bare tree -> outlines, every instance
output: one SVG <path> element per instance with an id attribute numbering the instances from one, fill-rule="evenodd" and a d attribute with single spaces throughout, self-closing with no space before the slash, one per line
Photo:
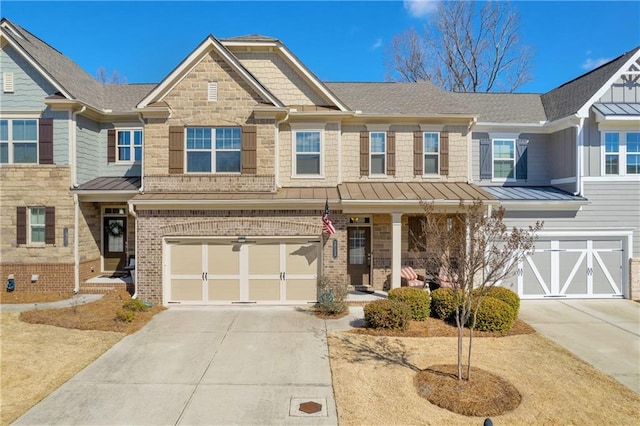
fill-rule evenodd
<path id="1" fill-rule="evenodd" d="M 532 50 L 527 46 L 521 45 L 519 34 L 519 14 L 508 2 L 486 2 L 481 5 L 475 2 L 459 1 L 448 1 L 440 3 L 432 21 L 424 27 L 422 38 L 415 29 L 411 28 L 393 37 L 387 53 L 387 80 L 412 81 L 429 80 L 443 89 L 456 92 L 484 92 L 497 91 L 512 92 L 523 84 L 531 80 L 530 65 Z"/>
<path id="2" fill-rule="evenodd" d="M 510 229 L 503 222 L 505 211 L 503 207 L 491 210 L 481 200 L 466 205 L 461 202 L 455 212 L 438 211 L 433 204 L 425 204 L 425 216 L 418 250 L 422 251 L 421 256 L 427 275 L 431 275 L 442 287 L 451 287 L 457 309 L 454 316 L 458 332 L 458 379 L 462 380 L 463 354 L 463 332 L 466 324 L 470 329 L 469 343 L 466 363 L 466 378 L 470 381 L 473 329 L 478 310 L 488 289 L 494 286 L 512 273 L 518 262 L 534 248 L 535 235 L 542 227 L 542 223 L 538 222 L 527 229 L 516 228 Z"/>
<path id="3" fill-rule="evenodd" d="M 119 71 L 115 68 L 112 72 L 110 76 L 108 73 L 106 67 L 100 66 L 96 73 L 96 79 L 100 82 L 106 84 L 126 84 L 127 82 L 126 77 L 120 75 Z"/>

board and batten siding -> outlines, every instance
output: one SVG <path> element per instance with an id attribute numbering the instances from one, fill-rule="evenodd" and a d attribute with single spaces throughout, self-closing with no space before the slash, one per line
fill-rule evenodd
<path id="1" fill-rule="evenodd" d="M 521 133 L 518 138 L 529 140 L 527 148 L 527 154 L 528 158 L 527 163 L 528 174 L 526 180 L 522 179 L 513 182 L 509 182 L 508 185 L 517 186 L 546 186 L 550 185 L 551 174 L 550 153 L 550 143 L 548 135 L 540 134 L 533 134 Z M 480 132 L 476 132 L 472 134 L 472 180 L 480 185 L 484 184 L 491 185 L 492 183 L 491 179 L 480 179 L 480 139 L 490 139 L 488 133 Z"/>
<path id="2" fill-rule="evenodd" d="M 545 221 L 543 231 L 548 232 L 555 230 L 571 230 L 588 232 L 589 230 L 626 229 L 633 229 L 633 257 L 640 257 L 640 185 L 636 182 L 584 182 L 584 195 L 590 202 L 577 212 L 567 211 L 507 211 L 505 223 L 509 226 L 525 227 L 534 224 L 537 219 Z"/>
<path id="3" fill-rule="evenodd" d="M 621 78 L 614 82 L 609 89 L 598 101 L 602 103 L 640 103 L 640 81 L 636 79 L 636 81 L 630 83 L 629 80 L 630 76 L 625 76 L 625 79 Z M 636 63 L 636 68 L 640 68 L 640 63 Z"/>
<path id="4" fill-rule="evenodd" d="M 576 174 L 576 128 L 567 128 L 549 135 L 549 141 L 548 145 L 549 151 L 550 179 L 575 178 Z M 573 184 L 573 190 L 575 190 L 575 184 Z"/>

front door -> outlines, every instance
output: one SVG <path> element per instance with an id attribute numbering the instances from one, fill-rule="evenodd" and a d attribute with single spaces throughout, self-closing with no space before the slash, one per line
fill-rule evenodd
<path id="1" fill-rule="evenodd" d="M 350 278 L 350 284 L 356 286 L 366 286 L 370 285 L 370 272 L 371 256 L 370 252 L 371 242 L 371 229 L 368 227 L 347 227 L 348 237 L 348 248 L 347 255 L 348 259 L 347 268 L 347 272 Z"/>
<path id="2" fill-rule="evenodd" d="M 106 215 L 103 219 L 103 268 L 105 272 L 123 271 L 126 264 L 126 237 L 127 233 L 126 224 L 126 217 L 108 217 Z"/>

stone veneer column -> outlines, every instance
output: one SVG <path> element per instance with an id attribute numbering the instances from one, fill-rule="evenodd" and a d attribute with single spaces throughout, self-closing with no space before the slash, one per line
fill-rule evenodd
<path id="1" fill-rule="evenodd" d="M 401 286 L 401 278 L 400 274 L 401 264 L 401 229 L 402 221 L 401 223 L 402 213 L 392 213 L 392 251 L 391 274 L 391 288 L 397 288 Z"/>

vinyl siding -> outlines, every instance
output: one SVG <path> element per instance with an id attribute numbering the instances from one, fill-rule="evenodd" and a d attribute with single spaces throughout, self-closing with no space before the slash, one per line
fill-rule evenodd
<path id="1" fill-rule="evenodd" d="M 532 211 L 534 212 L 518 211 L 507 212 L 506 222 L 508 226 L 515 226 L 522 227 L 531 225 L 537 220 L 545 220 L 543 231 L 564 230 L 588 231 L 593 230 L 622 229 L 633 229 L 633 257 L 640 257 L 640 185 L 636 182 L 618 182 L 614 183 L 602 182 L 584 182 L 585 197 L 589 200 L 590 204 L 583 206 L 580 211 L 574 212 Z"/>
<path id="2" fill-rule="evenodd" d="M 576 161 L 576 140 L 575 136 L 576 130 L 573 128 L 568 128 L 554 133 L 549 136 L 549 142 L 548 146 L 549 150 L 550 176 L 551 179 L 560 179 L 564 178 L 575 177 Z"/>
<path id="3" fill-rule="evenodd" d="M 640 103 L 640 82 L 636 77 L 638 76 L 626 76 L 617 80 L 610 88 L 599 100 L 599 102 L 606 103 Z M 635 82 L 631 83 L 629 81 L 630 77 L 635 78 Z M 636 63 L 636 67 L 640 69 L 640 63 Z"/>
<path id="4" fill-rule="evenodd" d="M 595 120 L 595 115 L 591 110 L 589 118 L 584 121 L 583 138 L 583 176 L 601 176 L 601 148 L 600 133 L 598 130 L 598 126 Z"/>
<path id="5" fill-rule="evenodd" d="M 2 90 L 2 74 L 5 72 L 12 72 L 14 79 L 14 93 L 2 93 L 1 111 L 41 111 L 45 109 L 43 101 L 44 98 L 57 92 L 55 88 L 13 48 L 9 45 L 5 45 L 2 49 L 0 60 L 0 90 Z"/>

